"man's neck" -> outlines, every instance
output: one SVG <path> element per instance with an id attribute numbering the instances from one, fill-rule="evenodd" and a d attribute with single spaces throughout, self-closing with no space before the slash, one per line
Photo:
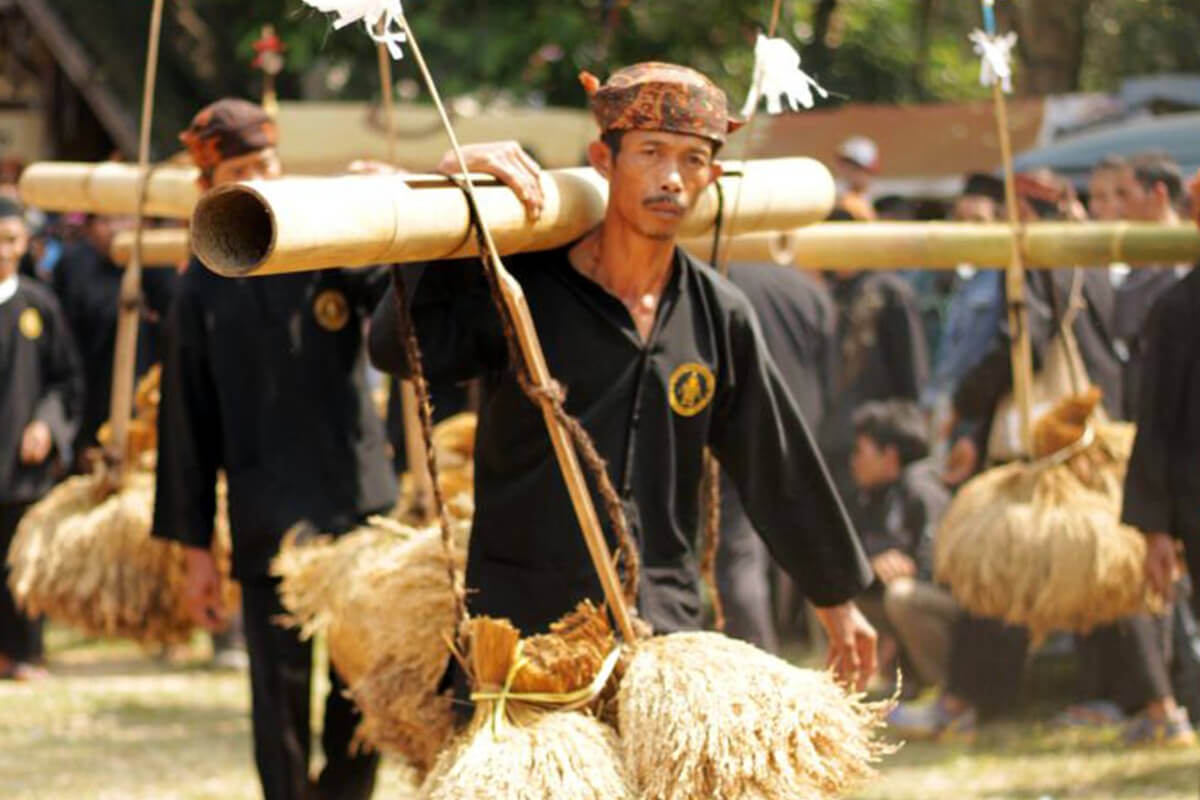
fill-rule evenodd
<path id="1" fill-rule="evenodd" d="M 675 238 L 660 239 L 648 237 L 635 231 L 610 215 L 600 226 L 576 246 L 572 252 L 572 262 L 577 269 L 627 304 L 638 302 L 647 295 L 659 295 L 670 277 L 675 247 Z"/>

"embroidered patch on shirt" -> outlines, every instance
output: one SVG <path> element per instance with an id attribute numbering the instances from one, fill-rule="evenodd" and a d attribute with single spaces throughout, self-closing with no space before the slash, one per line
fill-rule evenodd
<path id="1" fill-rule="evenodd" d="M 339 290 L 329 289 L 319 293 L 314 302 L 313 309 L 316 320 L 323 329 L 332 332 L 337 332 L 343 329 L 349 321 L 350 313 L 347 297 Z"/>
<path id="2" fill-rule="evenodd" d="M 40 338 L 43 332 L 44 326 L 40 312 L 35 308 L 30 308 L 23 310 L 18 319 L 18 327 L 21 333 L 29 340 L 36 340 Z"/>
<path id="3" fill-rule="evenodd" d="M 669 378 L 669 398 L 672 409 L 681 416 L 690 417 L 699 414 L 710 403 L 715 392 L 715 379 L 710 369 L 704 365 L 692 362 L 688 362 L 676 368 Z"/>

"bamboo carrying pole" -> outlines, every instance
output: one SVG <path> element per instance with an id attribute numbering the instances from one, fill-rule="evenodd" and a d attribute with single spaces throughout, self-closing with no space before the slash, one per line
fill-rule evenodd
<path id="1" fill-rule="evenodd" d="M 190 255 L 190 240 L 187 228 L 157 228 L 143 230 L 141 240 L 142 268 L 153 267 L 172 267 L 189 259 Z M 136 237 L 133 231 L 121 231 L 114 236 L 110 251 L 110 257 L 116 264 L 124 266 L 131 263 Z"/>
<path id="2" fill-rule="evenodd" d="M 477 254 L 463 191 L 446 179 L 417 181 L 407 176 L 345 176 L 333 178 L 290 178 L 218 187 L 205 195 L 197 206 L 192 223 L 194 250 L 211 270 L 232 277 L 395 262 L 428 261 Z M 477 182 L 478 205 L 492 230 L 501 254 L 557 247 L 581 237 L 602 221 L 607 197 L 607 182 L 589 167 L 543 172 L 544 206 L 540 220 L 530 223 L 517 196 L 496 180 Z M 744 183 L 743 199 L 737 215 L 727 215 L 724 225 L 734 232 L 787 229 L 826 218 L 833 205 L 836 190 L 827 168 L 810 158 L 791 158 L 728 164 L 720 183 L 726 197 Z M 708 189 L 684 223 L 683 234 L 697 236 L 711 231 L 721 203 L 716 188 Z"/>
<path id="3" fill-rule="evenodd" d="M 23 204 L 49 211 L 112 214 L 132 214 L 137 213 L 141 191 L 139 187 L 140 167 L 114 162 L 98 163 L 72 162 L 38 162 L 31 165 L 23 172 L 18 184 Z M 145 190 L 144 212 L 146 216 L 189 219 L 202 192 L 196 184 L 198 172 L 195 168 L 170 165 L 157 165 L 150 171 Z"/>
<path id="4" fill-rule="evenodd" d="M 732 238 L 728 253 L 733 262 L 769 262 L 805 269 L 916 269 L 949 270 L 964 264 L 979 268 L 1006 268 L 1011 258 L 1013 231 L 1009 223 L 909 222 L 832 222 L 789 231 L 747 234 Z M 1068 268 L 1126 263 L 1132 266 L 1192 263 L 1200 258 L 1200 233 L 1194 226 L 1113 222 L 1036 222 L 1023 226 L 1018 234 L 1026 268 Z M 712 238 L 697 237 L 681 242 L 693 254 L 705 260 L 711 256 Z"/>
<path id="5" fill-rule="evenodd" d="M 115 465 L 113 480 L 114 484 L 122 479 L 127 466 L 128 434 L 132 416 L 138 330 L 141 296 L 142 230 L 148 186 L 150 139 L 154 107 L 154 96 L 164 0 L 154 0 L 150 26 L 144 85 L 139 150 L 135 235 L 131 261 L 122 277 L 120 288 L 120 305 L 114 349 L 113 379 L 110 412 L 111 438 L 105 452 L 110 465 Z"/>
<path id="6" fill-rule="evenodd" d="M 1008 223 L 910 222 L 833 222 L 779 232 L 750 233 L 732 237 L 728 252 L 732 262 L 768 262 L 805 269 L 912 269 L 951 270 L 966 263 L 977 268 L 1006 268 L 1010 257 L 1012 229 Z M 1194 226 L 1115 222 L 1035 222 L 1024 226 L 1020 233 L 1026 268 L 1069 268 L 1126 263 L 1135 268 L 1141 265 L 1171 265 L 1200 261 L 1200 232 Z M 173 265 L 190 257 L 190 240 L 186 227 L 148 230 L 143 235 L 144 266 Z M 131 256 L 133 234 L 127 230 L 116 235 L 111 253 L 115 262 L 125 265 Z M 680 243 L 702 261 L 711 257 L 712 237 L 692 237 Z"/>

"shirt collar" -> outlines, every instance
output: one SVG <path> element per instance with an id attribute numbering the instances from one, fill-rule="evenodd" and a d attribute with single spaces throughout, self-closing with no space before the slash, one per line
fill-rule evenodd
<path id="1" fill-rule="evenodd" d="M 2 305 L 11 299 L 16 293 L 18 286 L 18 275 L 14 274 L 9 278 L 0 282 L 0 305 Z"/>

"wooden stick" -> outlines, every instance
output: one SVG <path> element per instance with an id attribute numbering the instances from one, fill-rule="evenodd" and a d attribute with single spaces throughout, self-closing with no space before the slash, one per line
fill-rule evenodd
<path id="1" fill-rule="evenodd" d="M 1011 354 L 1013 377 L 1013 394 L 1018 411 L 1022 448 L 1029 457 L 1033 452 L 1031 409 L 1033 376 L 1031 344 L 1026 303 L 1025 275 L 1020 234 L 1021 230 L 1005 98 L 998 79 L 993 85 L 993 95 L 1002 157 L 1005 175 L 1005 194 L 1009 222 L 1013 232 L 1010 250 L 1010 264 L 1006 272 L 1006 285 L 1009 325 L 1012 337 Z"/>
<path id="2" fill-rule="evenodd" d="M 399 383 L 403 427 L 408 471 L 412 479 L 412 509 L 422 522 L 429 522 L 434 516 L 434 493 L 423 442 L 423 432 L 418 413 L 416 392 L 411 380 L 401 379 Z M 391 59 L 386 46 L 382 42 L 376 45 L 381 87 L 382 109 L 385 124 L 387 148 L 387 164 L 396 165 L 396 134 Z M 381 35 L 387 25 L 381 19 L 378 27 Z"/>
<path id="3" fill-rule="evenodd" d="M 544 420 L 587 547 L 609 606 L 623 638 L 630 643 L 637 640 L 630 613 L 626 605 L 620 580 L 615 567 L 570 435 L 554 415 L 549 398 L 541 401 Z M 534 324 L 521 286 L 506 270 L 499 258 L 487 224 L 481 224 L 480 229 L 488 251 L 486 255 L 499 278 L 501 294 L 513 318 L 519 343 L 530 378 L 536 386 L 547 387 L 551 385 L 551 378 Z M 413 55 L 425 77 L 464 175 L 469 173 L 453 128 L 449 121 L 417 42 L 405 18 L 401 17 L 401 25 L 407 34 Z M 463 185 L 468 193 L 474 196 L 474 188 L 469 176 Z"/>
<path id="4" fill-rule="evenodd" d="M 154 95 L 164 4 L 164 0 L 154 0 L 151 19 L 145 72 L 139 150 L 139 180 L 134 243 L 131 260 L 122 277 L 120 289 L 120 306 L 116 333 L 110 415 L 112 436 L 105 453 L 112 470 L 113 485 L 122 480 L 127 467 L 128 433 L 132 416 L 138 330 L 141 297 L 142 231 L 145 217 L 144 208 L 149 172 L 150 137 L 154 110 Z"/>

